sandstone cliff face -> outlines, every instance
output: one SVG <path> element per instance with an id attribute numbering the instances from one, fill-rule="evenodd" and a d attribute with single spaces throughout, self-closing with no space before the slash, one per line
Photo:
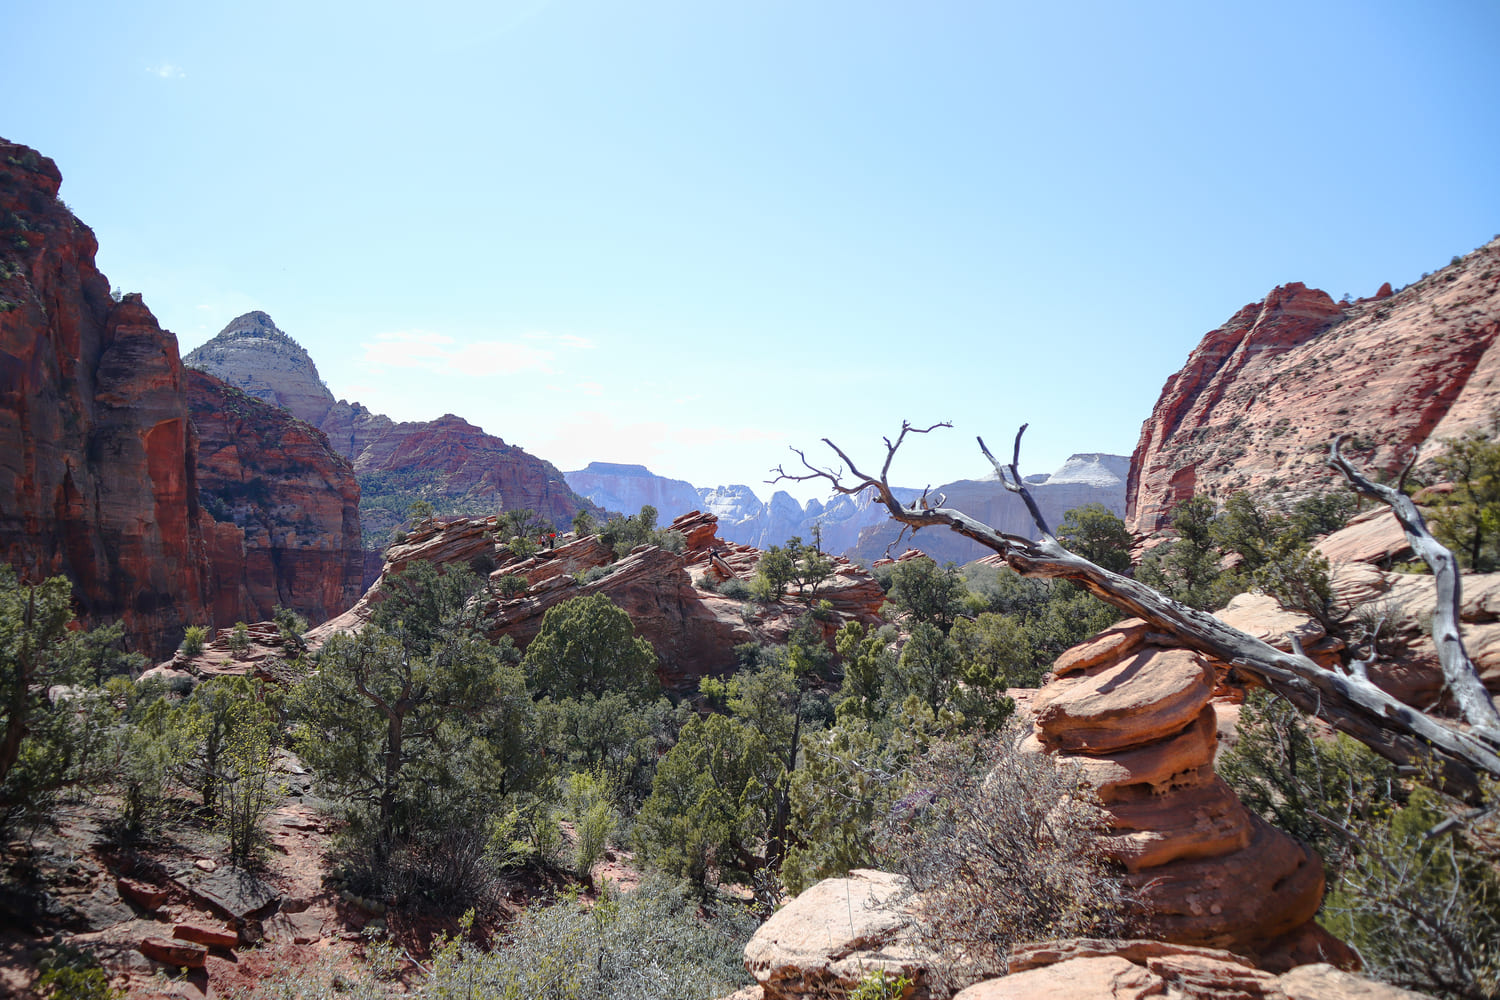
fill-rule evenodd
<path id="1" fill-rule="evenodd" d="M 1348 452 L 1367 467 L 1393 471 L 1414 446 L 1427 458 L 1447 438 L 1491 427 L 1500 402 L 1500 354 L 1491 349 L 1500 331 L 1500 239 L 1400 291 L 1340 305 L 1324 293 L 1295 283 L 1274 289 L 1263 302 L 1248 304 L 1223 326 L 1207 334 L 1178 373 L 1169 378 L 1132 454 L 1126 521 L 1133 530 L 1147 535 L 1166 527 L 1175 504 L 1198 490 L 1220 500 L 1233 491 L 1285 489 L 1302 493 L 1343 487 L 1323 466 L 1329 439 L 1341 431 L 1356 435 Z"/>
<path id="2" fill-rule="evenodd" d="M 357 594 L 337 572 L 330 583 L 305 581 L 312 569 L 272 545 L 251 544 L 258 553 L 247 576 L 245 529 L 230 520 L 220 522 L 200 507 L 199 436 L 189 398 L 189 383 L 173 334 L 162 330 L 138 294 L 112 301 L 107 280 L 95 267 L 96 238 L 56 197 L 61 179 L 54 162 L 25 147 L 0 140 L 0 556 L 29 580 L 63 573 L 71 579 L 80 616 L 89 625 L 123 619 L 131 647 L 160 656 L 177 645 L 187 624 L 224 624 L 266 616 L 277 601 L 313 617 L 338 612 Z M 338 461 L 310 437 L 281 452 L 282 432 L 257 422 L 240 428 L 248 437 L 238 443 L 247 466 L 262 469 L 267 496 L 304 508 L 307 527 L 297 539 L 325 536 L 312 545 L 338 549 L 351 482 L 318 486 L 308 472 Z M 217 463 L 205 472 L 209 490 L 224 471 Z M 252 459 L 257 440 L 266 448 Z"/>
<path id="3" fill-rule="evenodd" d="M 397 423 L 357 403 L 336 399 L 321 380 L 311 356 L 263 312 L 251 312 L 233 320 L 214 339 L 191 352 L 184 362 L 289 412 L 324 432 L 333 449 L 351 462 L 362 491 L 361 520 L 366 548 L 382 549 L 414 500 L 428 499 L 440 514 L 483 515 L 501 509 L 532 509 L 565 526 L 581 508 L 600 513 L 599 508 L 574 493 L 556 467 L 450 413 L 431 421 Z"/>
<path id="4" fill-rule="evenodd" d="M 238 532 L 243 570 L 236 578 L 220 563 L 219 584 L 214 594 L 215 622 L 269 620 L 277 604 L 295 609 L 312 621 L 322 621 L 347 609 L 362 594 L 363 554 L 360 544 L 359 489 L 350 463 L 332 452 L 324 435 L 279 407 L 264 404 L 200 371 L 187 371 L 186 386 L 191 415 L 198 434 L 197 488 L 201 505 L 216 520 L 218 533 Z"/>
<path id="5" fill-rule="evenodd" d="M 73 579 L 79 611 L 89 624 L 123 619 L 135 646 L 159 651 L 176 643 L 184 626 L 207 612 L 210 576 L 196 499 L 195 438 L 187 410 L 177 346 L 135 294 L 113 303 L 107 279 L 95 268 L 96 239 L 56 197 L 62 177 L 54 163 L 29 148 L 0 140 L 0 556 L 31 580 L 62 573 Z"/>

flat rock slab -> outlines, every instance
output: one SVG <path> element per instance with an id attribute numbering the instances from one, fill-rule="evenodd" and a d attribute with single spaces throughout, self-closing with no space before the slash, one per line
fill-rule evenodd
<path id="1" fill-rule="evenodd" d="M 958 992 L 952 1000 L 1126 1000 L 1168 997 L 1167 983 L 1158 975 L 1120 956 L 1079 958 L 978 983 Z"/>
<path id="2" fill-rule="evenodd" d="M 224 928 L 211 927 L 198 924 L 185 923 L 175 926 L 172 934 L 174 938 L 206 946 L 232 950 L 238 946 L 238 936 L 235 931 Z"/>
<path id="3" fill-rule="evenodd" d="M 1067 676 L 1099 665 L 1117 661 L 1132 653 L 1144 643 L 1150 627 L 1144 620 L 1132 618 L 1124 621 L 1063 652 L 1055 661 L 1051 672 L 1057 677 Z"/>
<path id="4" fill-rule="evenodd" d="M 280 893 L 256 877 L 238 869 L 226 866 L 207 873 L 192 868 L 178 875 L 175 880 L 195 901 L 232 920 L 241 920 L 262 914 L 270 910 L 280 899 Z"/>
<path id="5" fill-rule="evenodd" d="M 1215 674 L 1211 663 L 1192 650 L 1147 647 L 1127 658 L 1055 680 L 1045 687 L 1035 703 L 1036 725 L 1040 739 L 1051 748 L 1092 753 L 1104 753 L 1141 746 L 1180 732 L 1193 723 L 1208 703 L 1214 689 Z"/>
<path id="6" fill-rule="evenodd" d="M 169 889 L 122 876 L 117 878 L 116 885 L 120 897 L 130 900 L 148 912 L 156 910 L 170 895 Z"/>
<path id="7" fill-rule="evenodd" d="M 183 941 L 152 937 L 143 940 L 137 949 L 145 956 L 159 962 L 178 968 L 203 968 L 207 957 L 207 949 L 203 946 Z"/>

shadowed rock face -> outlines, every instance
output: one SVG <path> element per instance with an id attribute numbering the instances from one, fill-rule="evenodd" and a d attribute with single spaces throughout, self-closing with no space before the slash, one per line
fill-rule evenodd
<path id="1" fill-rule="evenodd" d="M 359 489 L 349 462 L 331 451 L 323 434 L 275 406 L 264 404 L 202 372 L 187 370 L 186 384 L 192 419 L 198 433 L 198 492 L 201 504 L 215 519 L 218 534 L 238 534 L 243 570 L 238 581 L 221 575 L 214 596 L 214 620 L 220 622 L 269 620 L 277 604 L 293 608 L 312 621 L 322 621 L 349 608 L 362 593 L 363 555 L 360 544 Z"/>
<path id="2" fill-rule="evenodd" d="M 1247 305 L 1221 327 L 1206 334 L 1180 371 L 1167 380 L 1131 459 L 1126 521 L 1133 531 L 1149 534 L 1167 526 L 1173 506 L 1196 490 L 1221 500 L 1233 491 L 1282 489 L 1305 493 L 1345 488 L 1323 465 L 1330 437 L 1344 431 L 1356 436 L 1347 451 L 1363 466 L 1392 472 L 1415 446 L 1425 459 L 1443 440 L 1490 427 L 1500 403 L 1500 354 L 1492 349 L 1500 328 L 1500 239 L 1395 294 L 1386 285 L 1374 298 L 1336 304 L 1326 293 L 1295 283 L 1275 288 L 1263 301 Z"/>
<path id="3" fill-rule="evenodd" d="M 312 567 L 291 552 L 308 548 L 341 549 L 347 499 L 358 499 L 352 483 L 331 471 L 337 460 L 309 427 L 292 431 L 264 418 L 275 411 L 251 399 L 244 402 L 264 412 L 240 427 L 242 463 L 263 469 L 263 488 L 285 507 L 300 506 L 297 537 L 269 547 L 253 542 L 255 568 L 247 573 L 246 530 L 231 519 L 220 522 L 200 506 L 199 436 L 175 336 L 163 330 L 137 293 L 112 301 L 108 280 L 95 268 L 96 239 L 56 197 L 62 177 L 52 161 L 23 146 L 0 140 L 0 520 L 0 556 L 31 581 L 62 573 L 71 579 L 79 615 L 89 626 L 122 619 L 132 648 L 159 655 L 176 646 L 187 624 L 224 624 L 266 616 L 278 600 L 313 618 L 337 612 L 356 596 L 340 573 L 314 585 L 304 582 Z M 216 465 L 205 473 L 210 487 L 225 470 Z M 309 476 L 312 467 L 330 470 L 327 477 Z M 291 457 L 270 456 L 286 443 Z M 206 380 L 198 389 L 212 397 L 215 391 Z"/>

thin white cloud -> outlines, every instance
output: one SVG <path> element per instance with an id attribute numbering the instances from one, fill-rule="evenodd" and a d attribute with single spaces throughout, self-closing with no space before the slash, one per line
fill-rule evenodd
<path id="1" fill-rule="evenodd" d="M 505 341 L 483 341 L 459 344 L 450 336 L 429 331 L 399 331 L 376 334 L 374 342 L 364 343 L 364 363 L 374 366 L 396 368 L 418 368 L 444 375 L 491 376 L 527 371 L 552 371 L 550 364 L 555 356 L 554 352 L 528 344 Z"/>
<path id="2" fill-rule="evenodd" d="M 595 342 L 589 338 L 574 334 L 556 334 L 545 331 L 534 331 L 523 334 L 524 339 L 554 344 L 560 347 L 579 350 L 593 350 L 596 346 Z"/>
<path id="3" fill-rule="evenodd" d="M 178 79 L 185 78 L 186 72 L 180 67 L 171 63 L 164 62 L 145 67 L 147 72 L 161 79 Z"/>

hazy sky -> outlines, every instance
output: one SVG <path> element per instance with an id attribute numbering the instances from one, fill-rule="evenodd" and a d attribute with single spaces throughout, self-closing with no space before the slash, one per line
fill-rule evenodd
<path id="1" fill-rule="evenodd" d="M 956 429 L 903 448 L 892 477 L 914 487 L 988 472 L 972 436 L 1006 447 L 1018 423 L 1030 421 L 1023 473 L 1050 472 L 1074 451 L 1129 453 L 1163 384 L 1205 332 L 1286 281 L 1364 297 L 1388 280 L 1399 287 L 1500 232 L 1500 3 L 1474 2 L 1241 4 L 768 2 L 196 3 L 0 2 L 0 134 L 53 156 L 64 174 L 63 199 L 99 234 L 99 266 L 123 291 L 138 291 L 187 352 L 243 311 L 262 309 L 309 350 L 334 393 L 405 420 L 454 412 L 568 470 L 595 460 L 634 462 L 702 486 L 744 481 L 768 497 L 767 468 L 828 435 L 874 467 L 900 422 L 954 421 Z"/>

